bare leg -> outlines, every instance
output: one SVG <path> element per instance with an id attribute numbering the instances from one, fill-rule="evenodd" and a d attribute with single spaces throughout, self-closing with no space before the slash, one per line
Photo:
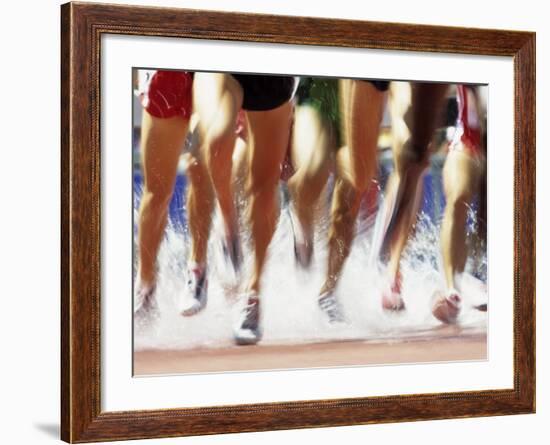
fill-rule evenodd
<path id="1" fill-rule="evenodd" d="M 332 292 L 336 286 L 346 259 L 349 253 L 354 236 L 355 229 L 354 225 L 357 217 L 361 196 L 369 185 L 376 171 L 378 133 L 385 98 L 385 94 L 377 90 L 371 83 L 355 80 L 342 80 L 344 127 L 344 133 L 347 139 L 347 145 L 340 149 L 336 158 L 336 167 L 337 181 L 333 195 L 332 214 L 332 222 L 329 234 L 329 255 L 327 276 L 320 293 L 321 297 Z"/>
<path id="2" fill-rule="evenodd" d="M 208 280 L 206 274 L 206 261 L 208 241 L 211 225 L 214 200 L 214 193 L 210 175 L 202 158 L 203 153 L 196 147 L 185 155 L 189 180 L 187 204 L 189 220 L 189 226 L 192 237 L 192 242 L 187 274 L 187 291 L 182 300 L 179 309 L 181 314 L 185 316 L 191 316 L 200 312 L 206 305 Z M 237 138 L 236 152 L 241 153 L 245 151 L 239 144 L 246 146 L 241 138 Z M 233 181 L 241 176 L 233 173 Z M 244 162 L 236 162 L 236 168 Z"/>
<path id="3" fill-rule="evenodd" d="M 450 152 L 446 161 L 443 173 L 444 187 L 447 200 L 441 228 L 441 243 L 444 273 L 447 286 L 447 292 L 437 297 L 433 303 L 432 312 L 437 319 L 445 323 L 454 323 L 460 311 L 461 305 L 461 297 L 455 281 L 457 273 L 462 273 L 465 267 L 467 256 L 466 234 L 467 230 L 466 224 L 467 220 L 468 206 L 478 188 L 483 170 L 483 161 L 463 151 L 459 151 L 455 149 Z"/>
<path id="4" fill-rule="evenodd" d="M 189 226 L 191 237 L 191 251 L 189 259 L 191 264 L 206 265 L 207 246 L 210 230 L 214 199 L 212 186 L 209 173 L 204 162 L 197 150 L 195 153 L 186 153 L 185 157 L 187 162 L 187 175 L 189 179 L 189 186 L 187 192 L 187 206 Z"/>
<path id="5" fill-rule="evenodd" d="M 247 345 L 256 344 L 262 338 L 262 332 L 260 320 L 260 295 L 261 277 L 266 258 L 267 250 L 275 229 L 278 213 L 276 192 L 281 170 L 281 166 L 288 146 L 291 115 L 291 104 L 287 102 L 279 107 L 268 111 L 250 111 L 246 112 L 249 131 L 248 142 L 248 179 L 246 195 L 249 200 L 247 218 L 251 228 L 254 253 L 254 263 L 246 291 L 242 296 L 241 301 L 243 305 L 234 328 L 234 340 L 239 345 Z"/>
<path id="6" fill-rule="evenodd" d="M 194 106 L 199 115 L 199 124 L 204 153 L 208 168 L 224 220 L 225 236 L 230 237 L 237 232 L 237 223 L 231 179 L 232 165 L 232 155 L 235 142 L 235 120 L 242 103 L 242 90 L 239 84 L 230 75 L 218 73 L 196 73 L 194 81 Z"/>
<path id="7" fill-rule="evenodd" d="M 291 196 L 292 211 L 297 259 L 302 266 L 307 267 L 311 259 L 313 238 L 315 210 L 320 196 L 327 183 L 330 165 L 330 157 L 335 148 L 335 138 L 317 110 L 311 106 L 304 105 L 296 108 L 294 122 L 292 138 L 292 160 L 296 171 L 287 183 Z"/>
<path id="8" fill-rule="evenodd" d="M 288 144 L 291 118 L 291 104 L 287 102 L 276 109 L 265 111 L 246 112 L 250 130 L 249 141 L 249 181 L 247 194 L 250 198 L 250 207 L 249 218 L 254 246 L 254 266 L 248 287 L 249 291 L 259 294 L 261 274 L 265 261 L 267 250 L 276 225 L 278 208 L 276 192 L 280 174 L 280 168 L 283 161 Z"/>
<path id="9" fill-rule="evenodd" d="M 190 216 L 190 227 L 193 237 L 193 242 L 187 282 L 187 295 L 181 300 L 180 311 L 183 316 L 193 316 L 205 307 L 207 299 L 207 280 L 205 266 L 207 243 L 210 229 L 214 190 L 220 207 L 224 224 L 226 250 L 235 269 L 239 266 L 240 255 L 230 255 L 237 249 L 227 249 L 228 244 L 233 248 L 236 244 L 237 222 L 233 199 L 233 193 L 231 181 L 231 162 L 235 139 L 235 120 L 242 101 L 242 93 L 239 86 L 231 76 L 218 73 L 195 73 L 193 88 L 193 104 L 198 117 L 199 138 L 201 142 L 200 149 L 189 155 L 189 176 L 192 182 L 188 197 Z"/>
<path id="10" fill-rule="evenodd" d="M 485 190 L 480 190 L 485 171 L 482 139 L 477 140 L 473 135 L 483 127 L 481 120 L 480 105 L 478 97 L 472 90 L 459 86 L 459 97 L 465 101 L 462 105 L 468 108 L 461 111 L 459 118 L 465 129 L 460 138 L 452 148 L 447 158 L 443 172 L 444 191 L 447 201 L 444 213 L 441 230 L 441 243 L 444 273 L 447 287 L 446 293 L 436 298 L 432 308 L 432 313 L 436 318 L 445 323 L 455 323 L 461 308 L 461 289 L 457 288 L 456 276 L 464 271 L 468 252 L 466 236 L 467 232 L 467 226 L 468 206 L 476 192 L 480 191 L 480 208 L 478 208 L 478 218 L 483 218 L 485 214 L 483 207 Z M 482 304 L 478 309 L 485 310 Z"/>
<path id="11" fill-rule="evenodd" d="M 188 121 L 179 117 L 165 118 L 155 118 L 144 110 L 143 114 L 141 143 L 144 180 L 144 187 L 139 211 L 138 232 L 139 256 L 139 277 L 143 285 L 151 285 L 155 283 L 156 277 L 156 258 L 167 220 L 168 210 L 168 205 L 172 195 L 176 177 L 178 161 L 188 126 Z"/>
<path id="12" fill-rule="evenodd" d="M 389 245 L 390 258 L 388 264 L 389 274 L 392 280 L 397 279 L 399 272 L 399 265 L 402 253 L 408 239 L 418 211 L 422 172 L 429 166 L 428 149 L 448 86 L 444 84 L 436 84 L 414 83 L 412 87 L 410 130 L 410 138 L 404 145 L 399 135 L 394 148 L 394 169 L 388 183 L 387 200 L 395 203 L 387 208 L 393 213 L 390 217 L 386 240 Z M 401 130 L 400 135 L 407 133 Z M 397 128 L 404 128 L 398 124 Z M 401 122 L 397 114 L 398 122 Z"/>
<path id="13" fill-rule="evenodd" d="M 349 255 L 355 232 L 355 223 L 359 210 L 362 193 L 354 188 L 351 184 L 344 179 L 338 178 L 335 185 L 331 210 L 331 225 L 329 233 L 329 248 L 327 274 L 325 281 L 320 292 L 321 296 L 325 294 L 333 292 L 337 284 L 346 259 Z"/>
<path id="14" fill-rule="evenodd" d="M 482 171 L 482 165 L 480 160 L 474 158 L 465 151 L 453 150 L 448 155 L 443 172 L 444 188 L 447 201 L 441 228 L 441 239 L 444 273 L 448 290 L 456 289 L 455 278 L 456 274 L 464 271 L 467 256 L 466 235 L 466 226 L 468 207 L 475 193 L 478 189 Z"/>
<path id="15" fill-rule="evenodd" d="M 407 82 L 392 82 L 390 89 L 389 109 L 391 118 L 392 130 L 392 151 L 394 158 L 394 165 L 398 165 L 400 160 L 404 155 L 405 145 L 410 137 L 410 130 L 406 120 L 406 116 L 410 109 L 412 98 L 411 84 Z M 399 171 L 396 167 L 390 176 L 386 187 L 385 206 L 384 210 L 387 218 L 386 224 L 389 224 L 394 211 L 397 200 L 397 196 L 401 180 Z M 388 269 L 389 280 L 392 284 L 396 281 L 399 274 L 400 254 L 390 258 Z M 401 291 L 396 287 L 395 291 Z M 386 226 L 384 230 L 389 229 Z"/>
<path id="16" fill-rule="evenodd" d="M 233 170 L 232 175 L 233 181 L 233 187 L 236 197 L 237 209 L 240 214 L 246 207 L 247 199 L 246 192 L 246 188 L 249 160 L 249 152 L 246 140 L 240 137 L 237 137 L 233 154 Z"/>

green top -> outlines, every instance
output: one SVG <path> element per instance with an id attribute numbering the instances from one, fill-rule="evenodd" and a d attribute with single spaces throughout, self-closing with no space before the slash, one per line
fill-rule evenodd
<path id="1" fill-rule="evenodd" d="M 312 77 L 301 77 L 299 85 L 296 93 L 297 105 L 307 105 L 312 106 L 317 109 L 320 114 L 332 127 L 335 132 L 339 141 L 340 125 L 340 117 L 338 87 L 338 79 L 334 78 Z"/>

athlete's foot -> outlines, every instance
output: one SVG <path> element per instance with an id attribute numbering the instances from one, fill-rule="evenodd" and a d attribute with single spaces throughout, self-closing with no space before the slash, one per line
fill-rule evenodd
<path id="1" fill-rule="evenodd" d="M 234 338 L 237 345 L 253 345 L 259 342 L 262 337 L 262 330 L 260 324 L 260 305 L 259 298 L 256 292 L 251 291 L 243 297 L 243 306 L 239 311 L 234 330 Z"/>
<path id="2" fill-rule="evenodd" d="M 182 300 L 180 310 L 181 315 L 186 316 L 191 316 L 196 314 L 206 307 L 207 299 L 207 280 L 206 267 L 203 265 L 196 265 L 196 264 L 189 267 L 187 284 L 185 294 Z"/>
<path id="3" fill-rule="evenodd" d="M 488 305 L 486 304 L 488 303 L 484 303 L 476 305 L 472 306 L 475 307 L 473 308 L 481 312 L 487 312 Z"/>
<path id="4" fill-rule="evenodd" d="M 437 298 L 436 299 L 432 308 L 432 314 L 440 321 L 447 324 L 452 324 L 456 322 L 461 306 L 461 299 L 457 291 L 453 289 L 445 296 L 442 295 Z"/>
<path id="5" fill-rule="evenodd" d="M 318 301 L 318 305 L 322 312 L 325 316 L 329 324 L 338 324 L 346 322 L 342 307 L 336 296 L 333 292 L 325 292 L 319 296 Z"/>
<path id="6" fill-rule="evenodd" d="M 135 304 L 134 317 L 139 323 L 146 323 L 151 321 L 159 316 L 159 311 L 156 299 L 156 284 L 153 283 L 149 284 L 143 284 L 140 282 L 135 285 L 135 293 L 134 300 Z"/>
<path id="7" fill-rule="evenodd" d="M 292 202 L 288 206 L 288 210 L 290 218 L 292 231 L 293 231 L 294 249 L 296 262 L 303 268 L 307 268 L 310 266 L 313 254 L 313 234 L 304 228 L 297 215 L 296 215 Z"/>
<path id="8" fill-rule="evenodd" d="M 402 279 L 399 272 L 391 284 L 387 286 L 382 295 L 382 305 L 383 309 L 390 311 L 400 311 L 405 309 L 405 305 L 401 295 Z"/>

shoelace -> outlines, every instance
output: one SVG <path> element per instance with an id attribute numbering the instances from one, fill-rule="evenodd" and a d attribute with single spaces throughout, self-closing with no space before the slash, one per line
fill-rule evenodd
<path id="1" fill-rule="evenodd" d="M 259 314 L 259 300 L 256 298 L 252 299 L 248 299 L 246 304 L 243 308 L 241 312 L 242 316 L 242 320 L 241 327 L 247 329 L 256 329 L 258 324 Z"/>
<path id="2" fill-rule="evenodd" d="M 328 314 L 331 321 L 338 320 L 342 320 L 342 315 L 340 309 L 339 304 L 336 298 L 332 295 L 328 295 L 319 299 L 319 306 Z"/>
<path id="3" fill-rule="evenodd" d="M 149 323 L 156 319 L 160 317 L 159 309 L 157 299 L 155 298 L 156 284 L 148 287 L 138 289 L 138 299 L 136 307 L 135 306 L 134 316 L 137 316 L 141 323 Z"/>

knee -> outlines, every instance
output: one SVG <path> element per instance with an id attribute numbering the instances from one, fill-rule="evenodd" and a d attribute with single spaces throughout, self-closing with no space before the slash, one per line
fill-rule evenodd
<path id="1" fill-rule="evenodd" d="M 424 147 L 414 146 L 409 139 L 398 151 L 397 149 L 394 158 L 395 168 L 400 175 L 404 175 L 410 173 L 420 173 L 429 166 L 429 152 L 428 147 Z"/>
<path id="2" fill-rule="evenodd" d="M 207 161 L 209 165 L 214 165 L 221 162 L 225 163 L 228 162 L 230 163 L 235 139 L 235 135 L 230 128 L 210 127 L 206 134 L 206 148 L 205 152 Z"/>
<path id="3" fill-rule="evenodd" d="M 248 183 L 247 184 L 247 193 L 251 200 L 254 207 L 270 207 L 273 203 L 275 199 L 275 193 L 277 189 L 278 177 L 266 175 L 261 175 L 251 170 Z"/>
<path id="4" fill-rule="evenodd" d="M 150 185 L 145 187 L 143 192 L 142 199 L 142 209 L 146 211 L 153 212 L 160 215 L 167 210 L 172 194 L 172 189 L 166 186 L 162 186 L 158 185 L 150 186 Z"/>
<path id="5" fill-rule="evenodd" d="M 205 171 L 204 161 L 197 154 L 193 154 L 189 152 L 184 154 L 185 169 L 186 173 L 191 179 L 196 178 L 201 178 Z"/>
<path id="6" fill-rule="evenodd" d="M 336 162 L 337 176 L 341 182 L 340 188 L 348 194 L 351 189 L 360 194 L 366 191 L 370 185 L 377 172 L 377 165 L 376 161 L 358 159 L 358 157 L 353 157 L 348 147 L 344 145 L 338 152 L 336 156 Z"/>

